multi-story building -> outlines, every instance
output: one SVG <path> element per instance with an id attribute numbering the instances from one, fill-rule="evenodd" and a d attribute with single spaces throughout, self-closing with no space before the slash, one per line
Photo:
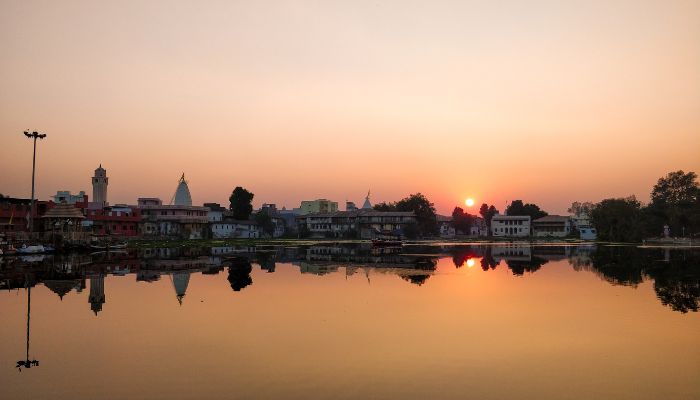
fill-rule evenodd
<path id="1" fill-rule="evenodd" d="M 528 237 L 531 233 L 531 220 L 530 216 L 494 215 L 491 221 L 491 234 L 495 237 Z"/>
<path id="2" fill-rule="evenodd" d="M 29 232 L 29 216 L 31 205 L 31 200 L 18 198 L 6 197 L 0 198 L 0 233 L 11 235 L 20 234 L 25 232 Z M 49 202 L 35 200 L 33 217 L 34 225 L 34 232 L 43 230 L 43 224 L 40 218 L 49 208 Z"/>
<path id="3" fill-rule="evenodd" d="M 83 190 L 78 193 L 79 194 L 74 195 L 69 191 L 57 191 L 56 195 L 53 196 L 54 203 L 60 203 L 64 202 L 68 204 L 84 203 L 87 204 L 88 202 L 88 197 Z"/>
<path id="4" fill-rule="evenodd" d="M 342 211 L 331 213 L 319 213 L 297 216 L 297 223 L 300 231 L 305 230 L 313 237 L 358 237 L 364 239 L 370 239 L 383 236 L 390 236 L 403 237 L 407 225 L 416 223 L 416 217 L 414 212 L 389 212 L 370 210 L 357 210 L 353 211 Z"/>
<path id="5" fill-rule="evenodd" d="M 209 223 L 219 222 L 223 220 L 223 216 L 226 208 L 217 203 L 204 203 L 203 206 L 209 208 L 208 215 L 207 214 Z"/>
<path id="6" fill-rule="evenodd" d="M 140 233 L 145 236 L 168 237 L 176 237 L 181 238 L 196 239 L 204 237 L 206 228 L 208 224 L 208 208 L 196 206 L 176 205 L 163 205 L 161 200 L 156 198 L 138 198 L 138 206 L 141 212 Z"/>
<path id="7" fill-rule="evenodd" d="M 261 228 L 254 220 L 236 220 L 228 216 L 224 216 L 223 221 L 213 222 L 210 225 L 213 238 L 219 239 L 228 238 L 259 238 L 261 235 Z"/>
<path id="8" fill-rule="evenodd" d="M 541 218 L 535 219 L 532 223 L 533 236 L 540 237 L 565 237 L 571 234 L 572 226 L 570 218 L 568 217 L 556 215 L 548 215 Z"/>
<path id="9" fill-rule="evenodd" d="M 120 205 L 116 205 L 97 209 L 87 209 L 87 218 L 82 224 L 93 233 L 104 235 L 137 236 L 140 234 L 139 230 L 139 226 L 142 220 L 140 209 L 136 206 Z"/>
<path id="10" fill-rule="evenodd" d="M 456 230 L 453 223 L 453 217 L 449 216 L 437 215 L 437 220 L 439 232 L 439 236 L 442 238 L 454 238 L 456 235 Z"/>
<path id="11" fill-rule="evenodd" d="M 299 209 L 297 214 L 304 215 L 315 213 L 332 213 L 338 211 L 338 203 L 325 199 L 316 199 L 318 200 L 306 201 L 302 201 Z"/>

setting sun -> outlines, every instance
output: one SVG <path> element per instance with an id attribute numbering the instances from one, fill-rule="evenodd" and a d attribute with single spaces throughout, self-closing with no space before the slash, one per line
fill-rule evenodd
<path id="1" fill-rule="evenodd" d="M 470 207 L 474 205 L 474 200 L 471 198 L 467 198 L 465 202 L 466 206 Z"/>

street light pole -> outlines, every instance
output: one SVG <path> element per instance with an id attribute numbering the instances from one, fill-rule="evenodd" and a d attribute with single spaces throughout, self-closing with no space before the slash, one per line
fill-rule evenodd
<path id="1" fill-rule="evenodd" d="M 33 221 L 34 213 L 35 184 L 35 172 L 36 150 L 36 140 L 45 138 L 47 134 L 41 134 L 36 131 L 29 133 L 29 131 L 23 131 L 24 135 L 29 138 L 33 139 L 33 152 L 32 175 L 32 187 L 31 191 L 30 212 L 29 225 L 30 237 L 32 236 L 34 229 Z"/>

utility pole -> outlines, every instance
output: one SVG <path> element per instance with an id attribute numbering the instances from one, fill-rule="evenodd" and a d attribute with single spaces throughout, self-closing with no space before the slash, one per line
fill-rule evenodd
<path id="1" fill-rule="evenodd" d="M 27 131 L 23 131 L 24 135 L 28 138 L 33 139 L 33 152 L 32 175 L 32 186 L 31 193 L 30 212 L 29 225 L 30 237 L 32 236 L 34 229 L 33 221 L 34 213 L 35 184 L 35 172 L 36 150 L 36 140 L 45 138 L 48 135 L 44 134 L 41 134 L 36 131 L 31 132 Z"/>

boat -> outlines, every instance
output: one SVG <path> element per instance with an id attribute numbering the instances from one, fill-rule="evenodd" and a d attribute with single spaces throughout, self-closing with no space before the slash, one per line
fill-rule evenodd
<path id="1" fill-rule="evenodd" d="M 22 254 L 41 254 L 45 252 L 46 251 L 43 245 L 32 245 L 26 246 L 28 245 L 24 244 L 18 250 L 17 248 L 17 253 Z"/>
<path id="2" fill-rule="evenodd" d="M 118 243 L 116 244 L 91 244 L 90 247 L 91 249 L 98 250 L 108 251 L 113 250 L 124 249 L 128 248 L 126 243 Z"/>
<path id="3" fill-rule="evenodd" d="M 403 242 L 400 240 L 380 239 L 372 239 L 372 245 L 377 247 L 382 246 L 402 246 Z"/>

